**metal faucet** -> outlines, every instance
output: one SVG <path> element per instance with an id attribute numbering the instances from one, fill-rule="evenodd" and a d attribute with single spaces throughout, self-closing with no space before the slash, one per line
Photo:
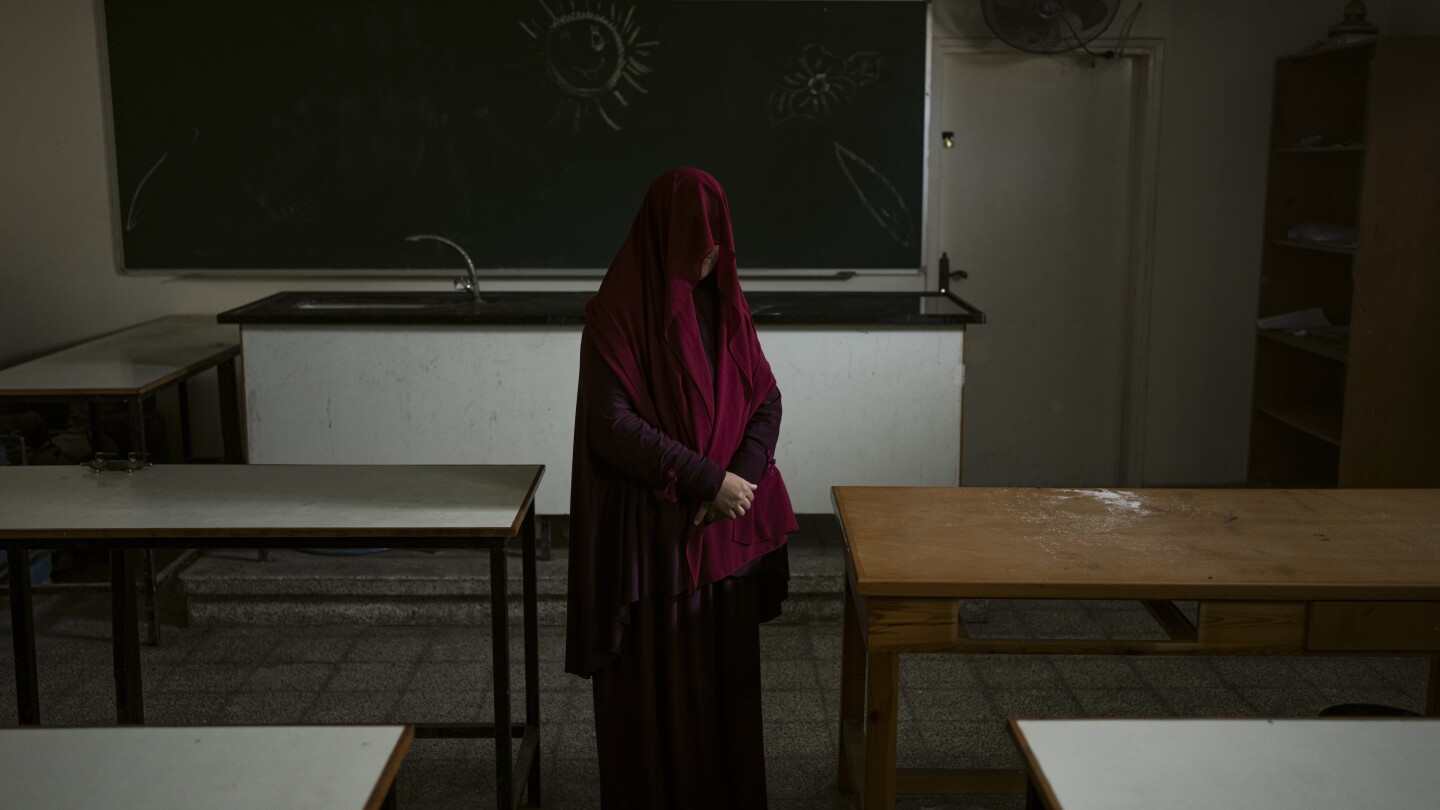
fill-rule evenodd
<path id="1" fill-rule="evenodd" d="M 467 277 L 454 279 L 454 286 L 455 290 L 470 291 L 476 303 L 483 303 L 478 286 L 478 280 L 476 268 L 468 254 L 461 246 L 449 239 L 438 235 L 428 234 L 414 234 L 403 237 L 408 241 L 432 240 L 440 242 L 449 246 L 455 250 L 464 258 L 467 268 Z"/>

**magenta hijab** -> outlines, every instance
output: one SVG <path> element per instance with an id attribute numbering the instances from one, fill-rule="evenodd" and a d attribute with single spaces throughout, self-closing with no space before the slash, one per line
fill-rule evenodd
<path id="1" fill-rule="evenodd" d="M 776 384 L 759 342 L 748 304 L 740 288 L 728 206 L 723 189 L 710 174 L 690 167 L 667 171 L 652 182 L 625 243 L 613 261 L 598 292 L 586 306 L 586 332 L 631 399 L 638 415 L 658 429 L 726 469 L 743 438 L 748 422 Z M 685 546 L 692 589 L 725 577 L 747 562 L 782 545 L 796 525 L 788 494 L 772 460 L 758 486 L 755 503 L 744 517 L 693 528 Z M 713 272 L 720 303 L 715 332 L 715 360 L 712 374 L 691 297 L 705 258 L 718 246 Z M 654 492 L 662 500 L 675 500 L 672 472 L 670 484 Z"/>

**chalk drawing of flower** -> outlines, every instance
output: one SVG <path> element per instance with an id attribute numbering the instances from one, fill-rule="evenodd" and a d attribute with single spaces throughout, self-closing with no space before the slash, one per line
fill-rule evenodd
<path id="1" fill-rule="evenodd" d="M 805 47 L 800 56 L 792 58 L 789 71 L 771 89 L 767 101 L 767 110 L 772 126 L 796 119 L 817 120 L 829 117 L 850 104 L 857 90 L 874 82 L 880 75 L 882 60 L 877 52 L 857 52 L 842 60 L 821 45 L 812 43 Z"/>

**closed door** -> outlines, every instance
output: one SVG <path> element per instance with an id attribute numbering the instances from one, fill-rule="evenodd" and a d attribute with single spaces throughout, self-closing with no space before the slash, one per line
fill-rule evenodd
<path id="1" fill-rule="evenodd" d="M 941 130 L 954 133 L 954 147 L 940 150 L 939 249 L 948 252 L 952 268 L 970 274 L 951 287 L 987 313 L 987 322 L 967 331 L 962 484 L 970 485 L 1041 486 L 1111 486 L 1122 482 L 1124 406 L 1128 364 L 1135 111 L 1132 58 L 1087 67 L 1071 60 L 1005 52 L 945 54 Z"/>

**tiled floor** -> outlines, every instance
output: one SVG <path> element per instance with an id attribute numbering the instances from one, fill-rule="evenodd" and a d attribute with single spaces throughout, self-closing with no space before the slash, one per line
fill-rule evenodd
<path id="1" fill-rule="evenodd" d="M 1159 716 L 1238 715 L 1306 716 L 1339 702 L 1370 702 L 1422 709 L 1427 665 L 1422 659 L 1292 659 L 903 656 L 898 760 L 908 767 L 1010 767 L 1019 764 L 1002 722 L 1006 716 Z M 177 627 L 166 626 L 163 646 L 141 650 L 149 723 L 308 723 L 489 719 L 489 642 L 484 626 Z M 783 619 L 762 628 L 768 780 L 774 810 L 816 810 L 854 806 L 834 788 L 839 680 L 840 627 L 834 619 L 788 622 Z M 113 724 L 107 597 L 101 592 L 37 596 L 42 709 L 46 724 Z M 544 807 L 598 808 L 594 741 L 588 682 L 562 673 L 563 626 L 540 627 Z M 422 740 L 415 743 L 399 774 L 399 800 L 405 809 L 488 806 L 494 772 L 489 741 Z M 976 602 L 965 605 L 965 615 L 991 634 L 1044 630 L 1078 636 L 1154 631 L 1144 611 L 1134 605 Z M 901 808 L 1021 808 L 1019 797 L 910 797 L 900 801 Z M 0 654 L 0 725 L 16 722 L 9 645 Z"/>

